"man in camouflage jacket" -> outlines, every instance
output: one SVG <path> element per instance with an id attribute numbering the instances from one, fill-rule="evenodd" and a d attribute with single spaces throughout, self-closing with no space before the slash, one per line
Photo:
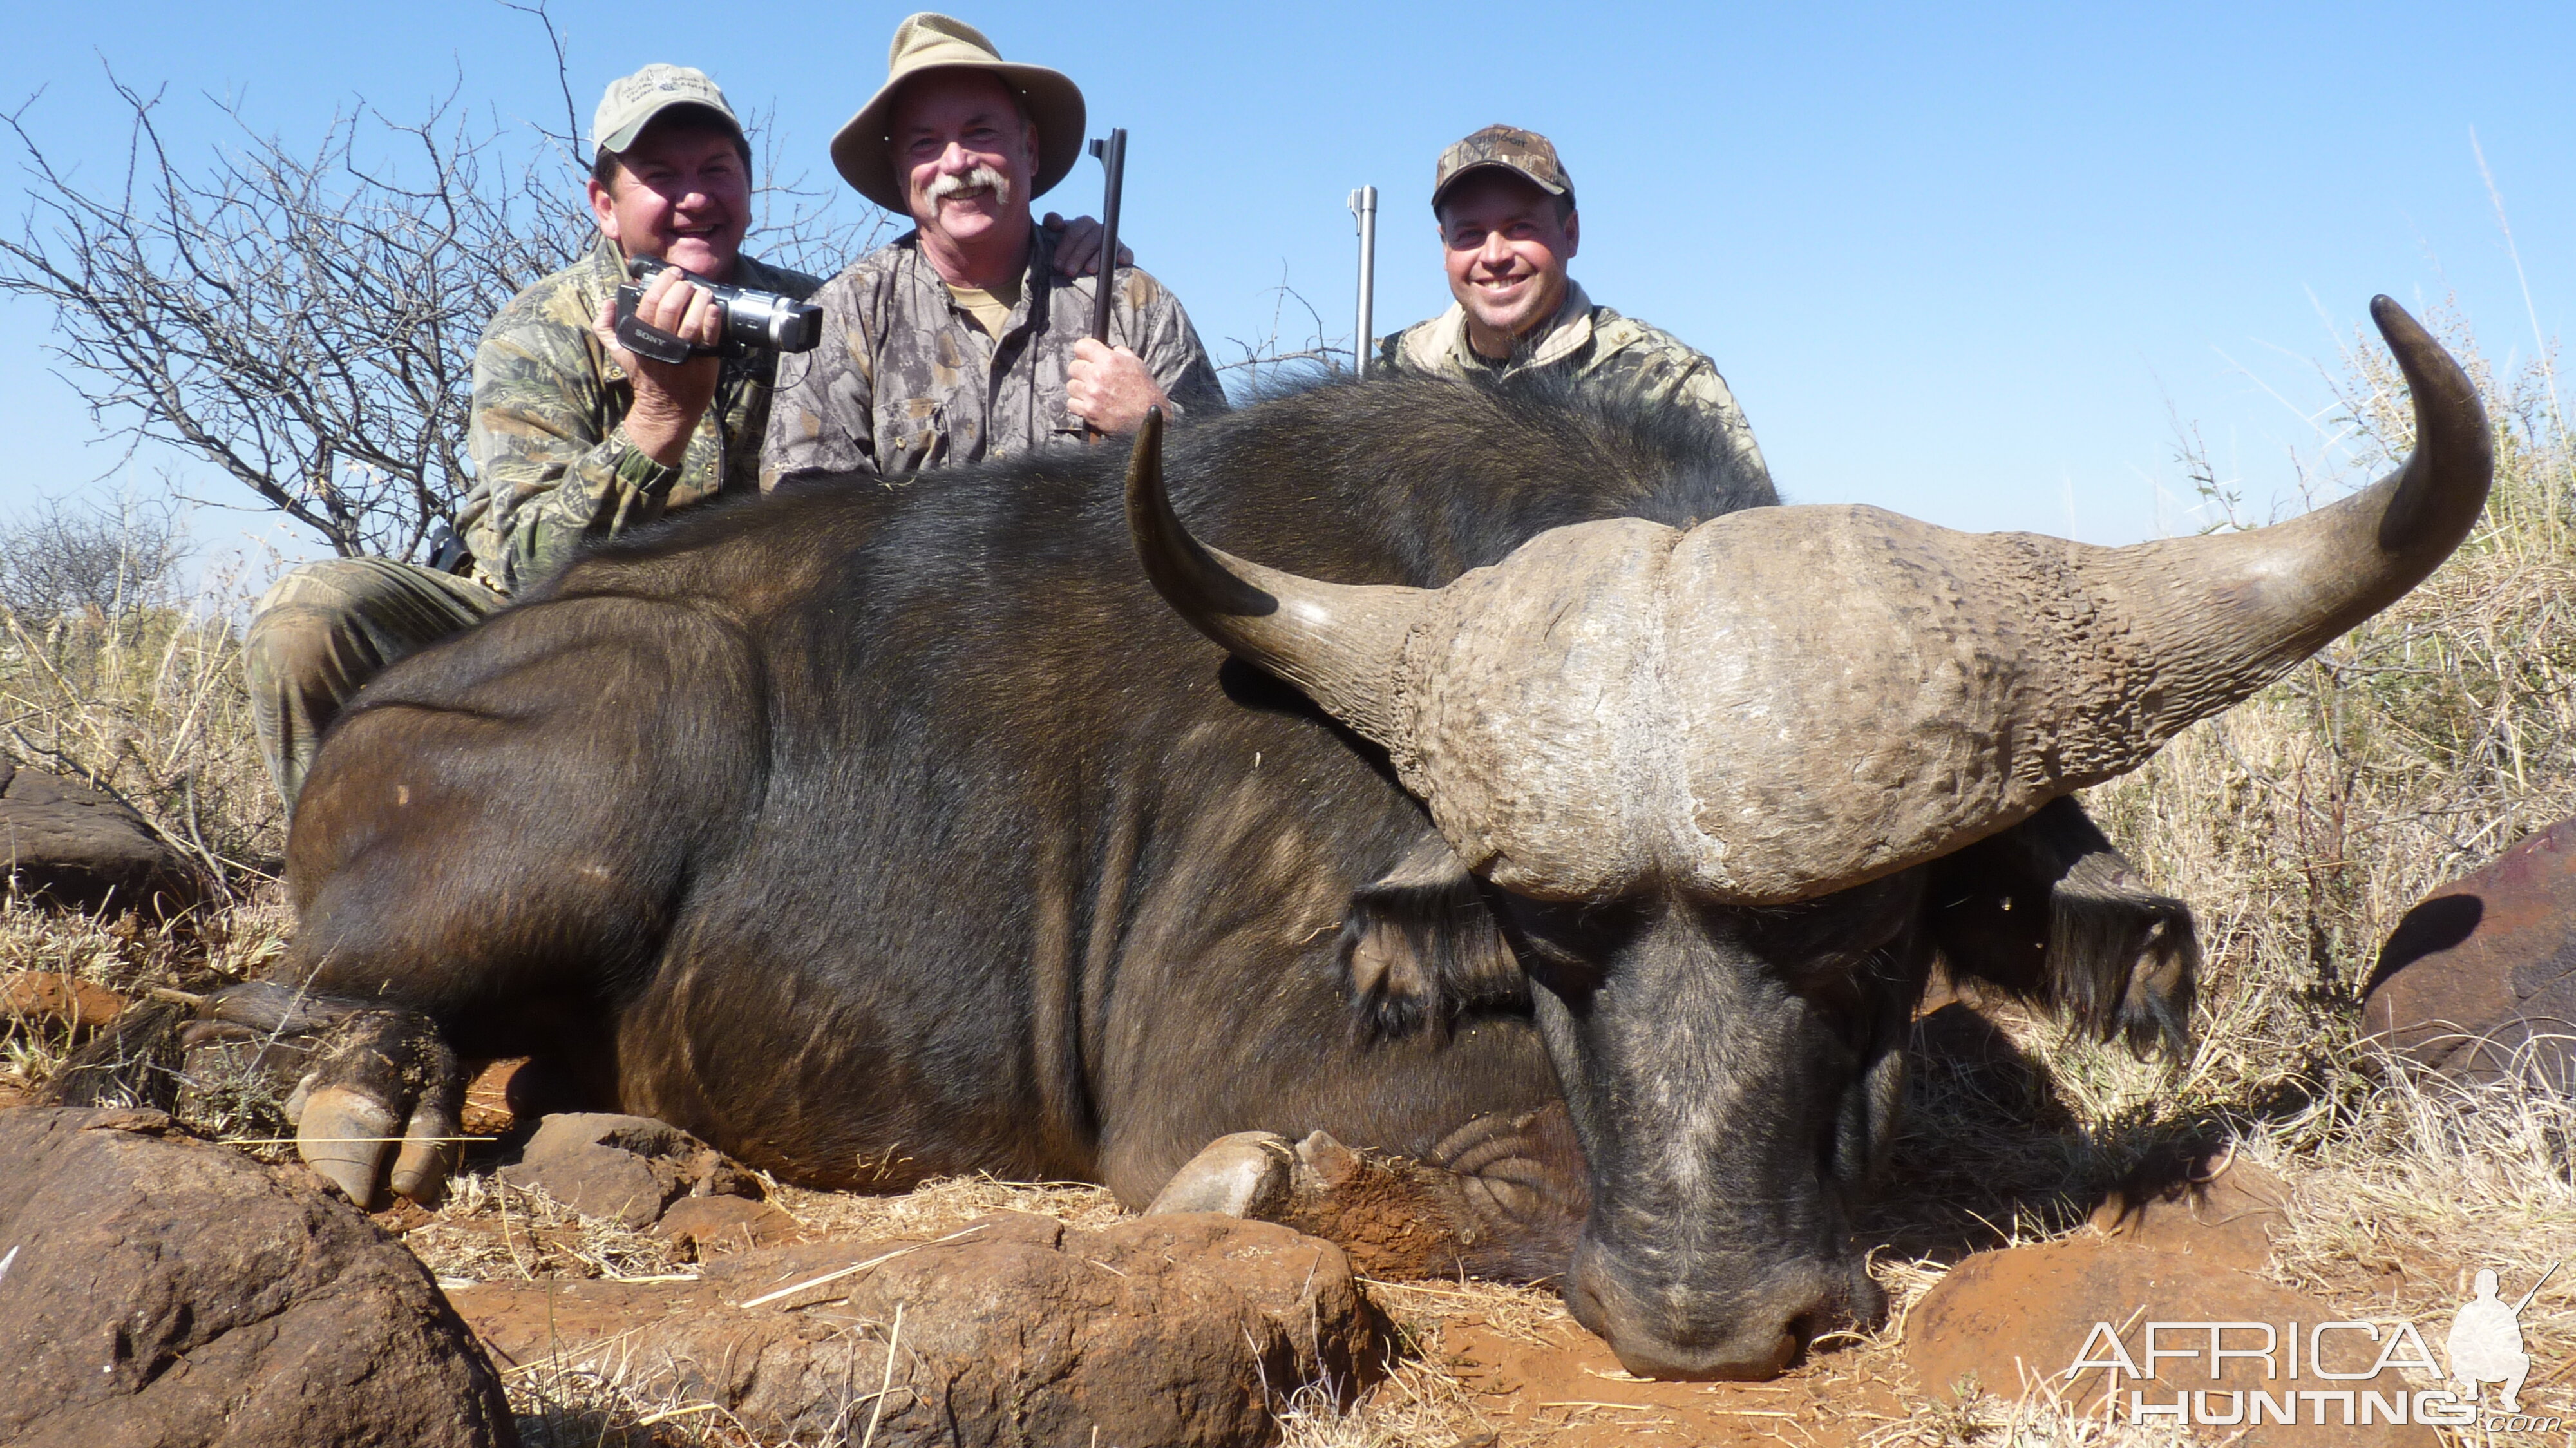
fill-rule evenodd
<path id="1" fill-rule="evenodd" d="M 1572 184 L 1549 140 L 1532 132 L 1501 125 L 1486 127 L 1445 150 L 1436 169 L 1433 202 L 1454 302 L 1447 312 L 1378 341 L 1379 365 L 1386 369 L 1470 379 L 1497 379 L 1551 371 L 1592 388 L 1697 412 L 1713 425 L 1748 478 L 1768 482 L 1768 470 L 1742 412 L 1712 361 L 1658 328 L 1594 303 L 1566 272 L 1580 238 Z"/>
<path id="2" fill-rule="evenodd" d="M 473 557 L 478 581 L 506 596 L 546 575 L 580 542 L 616 534 L 709 498 L 756 491 L 778 353 L 760 348 L 697 365 L 717 371 L 716 389 L 673 467 L 640 447 L 624 425 L 638 398 L 623 355 L 594 325 L 626 277 L 622 249 L 602 236 L 588 257 L 519 293 L 488 325 L 476 356 L 469 441 L 477 482 L 457 512 L 457 528 Z M 803 298 L 820 286 L 818 279 L 741 256 L 734 262 L 730 284 Z"/>
<path id="3" fill-rule="evenodd" d="M 1062 179 L 1079 157 L 1085 119 L 1081 93 L 1057 71 L 1003 62 L 983 33 L 945 16 L 921 13 L 901 22 L 890 51 L 888 81 L 834 139 L 833 160 L 855 189 L 892 211 L 912 215 L 917 229 L 849 267 L 814 294 L 825 315 L 820 345 L 783 362 L 764 452 L 765 486 L 805 473 L 869 473 L 892 483 L 921 471 L 1132 430 L 1152 406 L 1182 417 L 1221 410 L 1226 402 L 1205 352 L 1178 301 L 1148 274 L 1127 265 L 1115 268 L 1109 346 L 1088 337 L 1097 280 L 1066 282 L 1053 264 L 1056 242 L 1030 219 L 1030 199 Z"/>
<path id="4" fill-rule="evenodd" d="M 708 497 L 755 489 L 775 353 L 665 365 L 632 357 L 610 336 L 611 301 L 629 255 L 657 255 L 674 264 L 645 290 L 638 319 L 704 346 L 721 338 L 721 309 L 707 292 L 684 282 L 678 268 L 721 282 L 806 296 L 818 281 L 738 254 L 750 217 L 750 152 L 742 127 L 715 84 L 695 69 L 657 64 L 609 84 L 593 120 L 597 162 L 586 190 L 601 237 L 587 257 L 524 290 L 488 325 L 476 358 L 469 442 L 477 484 L 459 510 L 457 526 L 473 555 L 474 578 L 386 558 L 335 558 L 293 569 L 259 600 L 245 642 L 245 673 L 266 764 L 290 810 L 327 724 L 362 684 L 396 660 L 485 618 L 577 547 Z"/>

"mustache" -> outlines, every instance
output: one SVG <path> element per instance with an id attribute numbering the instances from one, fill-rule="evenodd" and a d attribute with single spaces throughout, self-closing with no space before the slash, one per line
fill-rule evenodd
<path id="1" fill-rule="evenodd" d="M 1010 183 L 1005 175 L 989 165 L 978 164 L 966 173 L 944 173 L 933 181 L 926 191 L 927 200 L 934 205 L 949 198 L 979 190 L 990 190 L 998 201 L 1006 203 L 1010 200 Z"/>

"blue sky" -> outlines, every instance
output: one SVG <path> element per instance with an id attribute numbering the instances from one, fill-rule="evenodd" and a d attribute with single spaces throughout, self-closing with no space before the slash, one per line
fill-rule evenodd
<path id="1" fill-rule="evenodd" d="M 1282 275 L 1347 334 L 1354 252 L 1344 194 L 1363 182 L 1382 189 L 1378 322 L 1387 330 L 1446 305 L 1426 201 L 1433 158 L 1450 139 L 1499 119 L 1552 135 L 1579 185 L 1586 243 L 1574 271 L 1598 300 L 1658 323 L 1718 359 L 1792 501 L 1871 501 L 1961 528 L 2024 528 L 2116 543 L 2197 526 L 2175 451 L 2174 418 L 2194 424 L 2258 512 L 2292 498 L 2291 449 L 2314 451 L 2315 369 L 2382 290 L 2415 307 L 2454 294 L 2497 360 L 2531 356 L 2535 333 L 2470 143 L 2475 130 L 2513 225 L 2541 334 L 2555 336 L 2576 293 L 2575 7 L 2538 5 L 1768 6 L 1037 5 L 981 3 L 963 11 L 1012 57 L 1057 66 L 1085 87 L 1095 131 L 1130 128 L 1126 239 L 1187 304 L 1213 351 L 1266 333 Z M 145 89 L 166 84 L 186 144 L 215 143 L 204 94 L 237 95 L 258 124 L 302 140 L 357 97 L 397 116 L 419 113 L 461 75 L 466 98 L 510 116 L 559 117 L 552 61 L 533 22 L 489 0 L 410 6 L 93 3 L 16 8 L 4 105 L 44 87 L 26 119 L 37 136 L 106 179 L 124 139 L 100 66 Z M 827 138 L 879 81 L 897 8 L 790 3 L 728 8 L 565 0 L 557 5 L 584 119 L 604 80 L 654 59 L 701 65 L 743 106 L 769 112 L 785 153 L 828 181 Z M 0 513 L 83 487 L 114 462 L 43 357 L 45 313 L 0 302 Z M 1086 161 L 1044 206 L 1096 210 L 1098 169 Z M 0 207 L 10 225 L 25 202 L 13 173 Z M 199 536 L 220 543 L 244 520 L 208 519 Z"/>

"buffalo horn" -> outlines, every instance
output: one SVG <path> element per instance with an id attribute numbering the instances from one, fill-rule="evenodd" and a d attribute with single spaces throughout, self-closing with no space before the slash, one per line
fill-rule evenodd
<path id="1" fill-rule="evenodd" d="M 2154 542 L 2114 551 L 2104 570 L 2132 589 L 2134 619 L 2168 689 L 2167 710 L 2197 719 L 2236 702 L 2408 591 L 2442 562 L 2465 537 L 2485 504 L 2492 472 L 2492 444 L 2484 409 L 2468 376 L 2407 312 L 2385 295 L 2373 298 L 2371 312 L 2406 378 L 2416 419 L 2415 447 L 2401 467 L 2366 490 L 2289 521 L 2256 530 Z"/>
<path id="2" fill-rule="evenodd" d="M 1145 571 L 1155 588 L 1184 619 L 1234 655 L 1292 682 L 1348 727 L 1392 750 L 1404 746 L 1392 710 L 1405 641 L 1432 596 L 1431 591 L 1397 586 L 1331 584 L 1265 567 L 1204 546 L 1187 531 L 1170 504 L 1162 469 L 1163 416 L 1159 407 L 1149 412 L 1133 444 L 1126 488 L 1127 519 Z"/>

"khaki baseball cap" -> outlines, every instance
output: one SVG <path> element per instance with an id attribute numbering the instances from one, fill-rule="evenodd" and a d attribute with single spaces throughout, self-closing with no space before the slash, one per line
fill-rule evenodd
<path id="1" fill-rule="evenodd" d="M 594 116 L 593 138 L 595 146 L 611 153 L 624 153 L 653 119 L 674 106 L 696 106 L 711 111 L 739 138 L 743 136 L 742 125 L 711 78 L 695 68 L 655 63 L 609 83 Z"/>
<path id="2" fill-rule="evenodd" d="M 1482 168 L 1499 168 L 1521 176 L 1552 196 L 1573 197 L 1573 185 L 1550 140 L 1534 132 L 1505 125 L 1490 125 L 1449 146 L 1438 159 L 1432 203 L 1436 211 L 1446 190 L 1462 175 Z"/>
<path id="3" fill-rule="evenodd" d="M 945 15 L 923 11 L 905 18 L 893 32 L 886 82 L 835 136 L 829 148 L 838 172 L 862 195 L 900 216 L 909 210 L 905 184 L 888 153 L 891 109 L 902 86 L 917 75 L 936 70 L 973 69 L 991 73 L 1018 94 L 1039 135 L 1032 194 L 1043 194 L 1069 174 L 1082 153 L 1087 114 L 1083 96 L 1070 78 L 1050 68 L 1004 62 L 982 31 Z"/>

